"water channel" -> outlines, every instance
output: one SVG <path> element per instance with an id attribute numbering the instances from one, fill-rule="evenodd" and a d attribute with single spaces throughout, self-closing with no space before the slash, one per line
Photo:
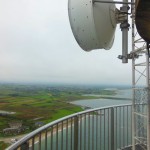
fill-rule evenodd
<path id="1" fill-rule="evenodd" d="M 103 97 L 107 96 L 107 98 L 94 99 L 90 100 L 92 99 L 83 100 L 79 100 L 71 102 L 73 104 L 85 107 L 92 108 L 96 108 L 109 106 L 116 105 L 124 104 L 128 104 L 132 103 L 131 99 L 132 95 L 132 93 L 131 89 L 126 89 L 122 90 L 116 90 L 116 95 L 113 96 L 109 95 L 111 96 L 105 95 L 90 95 L 93 96 L 103 96 Z M 115 99 L 116 97 L 117 99 L 117 100 Z M 109 97 L 111 98 L 108 98 Z"/>
<path id="2" fill-rule="evenodd" d="M 78 149 L 81 150 L 111 150 L 110 139 L 109 134 L 111 134 L 111 121 L 112 120 L 108 119 L 109 122 L 106 122 L 105 118 L 111 118 L 109 112 L 105 111 L 101 111 L 100 113 L 105 115 L 105 117 L 101 115 L 96 115 L 96 114 L 92 116 L 90 115 L 83 117 L 82 125 L 80 122 L 79 125 L 79 138 L 78 144 L 79 142 Z M 127 104 L 131 104 L 131 89 L 126 89 L 124 90 L 116 90 L 117 94 L 113 96 L 107 96 L 107 98 L 101 98 L 86 100 L 79 100 L 71 102 L 73 104 L 81 106 L 86 108 L 94 108 L 105 107 L 115 105 Z M 123 144 L 130 144 L 131 140 L 131 116 L 128 115 L 131 114 L 131 109 L 125 109 L 121 110 L 120 108 L 120 111 L 116 112 L 116 118 L 120 119 L 116 120 L 116 124 L 117 128 L 115 130 L 116 145 L 116 149 L 120 148 Z M 62 136 L 62 131 L 57 134 L 53 134 L 53 137 L 49 136 L 47 139 L 47 148 L 53 150 L 74 150 L 71 145 L 73 145 L 72 140 L 73 142 L 72 131 L 74 127 L 73 125 L 72 130 L 70 127 L 66 129 L 65 127 L 63 130 L 63 134 Z M 42 144 L 41 142 L 42 149 L 45 149 L 45 140 L 43 140 Z M 38 142 L 35 146 L 35 149 L 38 149 Z M 128 122 L 123 121 L 128 119 Z"/>

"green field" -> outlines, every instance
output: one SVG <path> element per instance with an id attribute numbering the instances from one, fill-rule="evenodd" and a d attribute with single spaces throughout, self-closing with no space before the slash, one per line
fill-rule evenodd
<path id="1" fill-rule="evenodd" d="M 21 134 L 30 132 L 35 129 L 38 128 L 34 125 L 37 121 L 37 120 L 45 124 L 62 117 L 67 115 L 81 111 L 83 109 L 79 107 L 72 104 L 68 103 L 70 101 L 82 99 L 89 99 L 96 98 L 93 96 L 84 96 L 84 94 L 99 94 L 114 95 L 116 91 L 110 91 L 99 88 L 87 88 L 83 87 L 63 86 L 59 86 L 37 85 L 28 85 L 6 84 L 1 84 L 0 87 L 0 110 L 8 111 L 11 112 L 15 112 L 15 114 L 7 115 L 0 115 L 0 137 L 4 137 L 11 136 L 13 135 L 6 135 L 2 132 L 4 128 L 8 128 L 9 127 L 8 123 L 10 122 L 21 121 L 24 127 L 26 127 L 26 130 L 22 133 Z"/>
<path id="2" fill-rule="evenodd" d="M 9 146 L 9 145 L 1 141 L 0 142 L 0 150 L 3 150 Z"/>

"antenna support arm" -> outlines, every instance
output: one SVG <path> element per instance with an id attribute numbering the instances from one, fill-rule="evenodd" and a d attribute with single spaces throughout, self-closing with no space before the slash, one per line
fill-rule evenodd
<path id="1" fill-rule="evenodd" d="M 124 2 L 118 1 L 111 1 L 97 0 L 93 0 L 93 3 L 111 3 L 118 4 L 122 4 L 135 5 L 135 3 L 131 2 L 126 2 L 122 1 Z"/>

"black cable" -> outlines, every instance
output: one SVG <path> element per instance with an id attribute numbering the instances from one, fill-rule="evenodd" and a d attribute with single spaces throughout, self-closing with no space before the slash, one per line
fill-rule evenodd
<path id="1" fill-rule="evenodd" d="M 148 41 L 147 43 L 147 51 L 149 58 L 150 56 L 150 43 Z"/>

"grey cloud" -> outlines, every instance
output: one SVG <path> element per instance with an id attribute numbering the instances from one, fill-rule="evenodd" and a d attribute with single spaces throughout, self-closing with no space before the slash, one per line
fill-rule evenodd
<path id="1" fill-rule="evenodd" d="M 116 40 L 112 50 L 108 51 L 102 50 L 98 50 L 87 53 L 80 49 L 75 40 L 71 31 L 68 18 L 67 9 L 67 0 L 56 1 L 48 0 L 7 0 L 5 1 L 0 1 L 0 58 L 0 81 L 11 81 L 44 82 L 56 82 L 77 83 L 81 83 L 118 84 L 116 83 L 130 84 L 131 80 L 130 75 L 130 64 L 122 65 L 120 60 L 117 59 L 117 55 L 121 54 L 121 34 L 117 30 L 116 36 Z"/>

